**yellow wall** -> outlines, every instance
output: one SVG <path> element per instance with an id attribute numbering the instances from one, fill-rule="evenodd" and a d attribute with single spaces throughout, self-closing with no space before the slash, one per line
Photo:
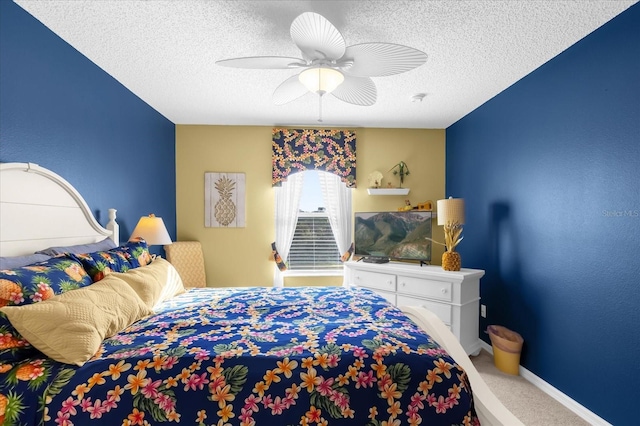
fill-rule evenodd
<path id="1" fill-rule="evenodd" d="M 176 125 L 177 240 L 197 240 L 202 243 L 205 259 L 208 286 L 272 286 L 274 264 L 269 258 L 271 252 L 270 245 L 274 238 L 274 199 L 271 184 L 271 127 L 253 126 L 206 126 Z M 435 201 L 444 197 L 445 179 L 445 130 L 357 128 L 357 188 L 353 193 L 353 211 L 397 210 L 407 197 L 413 205 L 428 200 Z M 246 226 L 242 228 L 204 228 L 204 176 L 205 172 L 241 172 L 246 174 Z M 388 170 L 402 160 L 407 163 L 410 173 L 403 186 L 411 189 L 408 196 L 369 196 L 366 191 L 368 174 L 377 170 L 384 174 L 383 186 L 390 181 L 397 187 L 398 179 Z M 284 285 L 341 285 L 342 277 L 319 277 L 313 278 L 287 277 Z M 442 253 L 442 247 L 434 244 L 432 252 L 433 264 L 439 264 Z M 443 241 L 442 229 L 433 221 L 433 238 Z"/>

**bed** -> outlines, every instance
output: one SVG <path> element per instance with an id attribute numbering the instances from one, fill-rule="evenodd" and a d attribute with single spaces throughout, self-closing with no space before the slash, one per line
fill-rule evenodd
<path id="1" fill-rule="evenodd" d="M 184 288 L 174 268 L 166 260 L 149 256 L 144 240 L 119 244 L 112 231 L 117 229 L 114 210 L 110 211 L 108 229 L 98 224 L 79 193 L 59 175 L 31 163 L 0 163 L 0 257 L 11 259 L 31 255 L 47 247 L 56 247 L 62 254 L 24 266 L 0 270 L 0 360 L 0 420 L 8 425 L 154 425 L 174 422 L 201 425 L 302 425 L 521 424 L 489 391 L 465 353 L 444 324 L 426 310 L 414 307 L 396 308 L 374 293 L 360 288 Z M 15 275 L 22 275 L 23 291 L 3 289 L 3 280 L 21 283 Z"/>

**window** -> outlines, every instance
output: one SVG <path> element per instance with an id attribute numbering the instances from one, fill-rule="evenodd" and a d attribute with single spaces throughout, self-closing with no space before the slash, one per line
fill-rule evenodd
<path id="1" fill-rule="evenodd" d="M 340 260 L 341 256 L 329 219 L 322 194 L 320 179 L 322 173 L 315 170 L 303 171 L 303 181 L 298 214 L 298 218 L 287 262 L 289 270 L 323 271 L 332 270 L 342 270 L 342 265 Z"/>
<path id="2" fill-rule="evenodd" d="M 291 174 L 281 187 L 275 188 L 276 246 L 287 266 L 286 274 L 306 276 L 323 275 L 340 275 L 342 271 L 341 254 L 347 251 L 351 243 L 352 225 L 352 191 L 336 174 L 313 170 L 308 170 Z M 278 287 L 283 285 L 283 272 L 275 268 L 274 279 L 274 286 Z"/>
<path id="3" fill-rule="evenodd" d="M 314 212 L 299 212 L 297 223 L 293 239 L 288 258 L 288 266 L 290 270 L 342 270 L 342 264 L 340 260 L 341 255 L 338 249 L 328 216 L 324 208 Z"/>

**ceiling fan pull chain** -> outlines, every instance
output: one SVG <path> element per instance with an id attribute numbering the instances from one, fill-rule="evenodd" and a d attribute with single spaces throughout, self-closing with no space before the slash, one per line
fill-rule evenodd
<path id="1" fill-rule="evenodd" d="M 324 93 L 322 90 L 318 90 L 319 98 L 319 117 L 318 122 L 322 122 L 322 98 Z M 323 87 L 321 79 L 322 77 L 322 73 L 320 69 L 318 69 L 318 89 L 320 89 Z"/>

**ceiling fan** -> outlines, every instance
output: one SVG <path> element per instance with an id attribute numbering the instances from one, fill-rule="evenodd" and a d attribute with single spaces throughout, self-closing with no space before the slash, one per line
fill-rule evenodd
<path id="1" fill-rule="evenodd" d="M 407 46 L 389 43 L 365 43 L 347 46 L 341 33 L 324 17 L 315 13 L 307 12 L 300 15 L 292 22 L 290 32 L 293 41 L 301 51 L 303 58 L 275 56 L 257 56 L 218 60 L 216 64 L 229 67 L 256 69 L 301 69 L 300 73 L 290 77 L 277 87 L 273 94 L 273 102 L 278 105 L 286 104 L 310 92 L 320 94 L 320 102 L 324 94 L 329 93 L 344 102 L 362 106 L 369 106 L 375 104 L 377 97 L 377 89 L 371 77 L 383 77 L 410 71 L 426 62 L 427 56 L 424 52 Z"/>

